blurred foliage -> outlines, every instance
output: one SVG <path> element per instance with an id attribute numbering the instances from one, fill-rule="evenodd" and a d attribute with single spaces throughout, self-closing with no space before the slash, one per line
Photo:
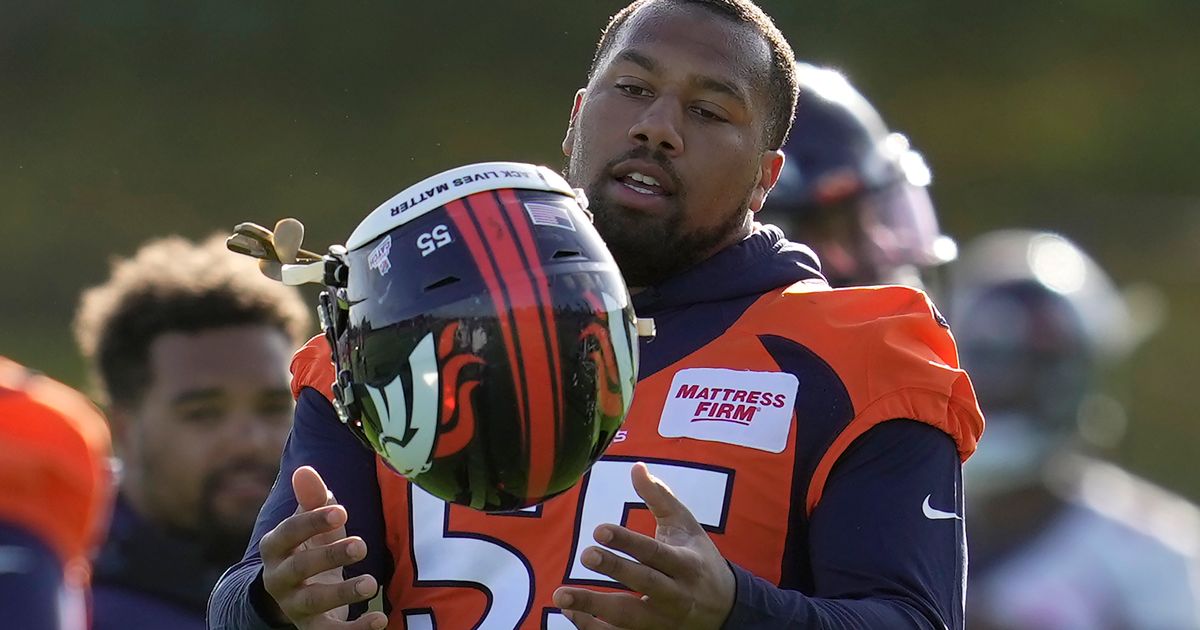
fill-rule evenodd
<path id="1" fill-rule="evenodd" d="M 77 385 L 85 378 L 68 331 L 79 291 L 104 279 L 110 256 L 128 254 L 146 238 L 171 233 L 199 237 L 248 219 L 267 224 L 286 214 L 306 221 L 312 247 L 340 241 L 372 207 L 418 178 L 470 161 L 501 158 L 561 165 L 559 145 L 574 89 L 581 86 L 599 29 L 621 2 L 543 0 L 446 2 L 373 1 L 355 2 L 68 2 L 45 0 L 36 3 L 0 2 L 0 261 L 12 275 L 0 321 L 0 351 Z M 764 1 L 802 58 L 840 67 L 877 104 L 893 128 L 906 132 L 933 166 L 935 196 L 945 228 L 962 242 L 988 229 L 1013 225 L 1061 230 L 1093 253 L 1120 283 L 1149 282 L 1170 302 L 1166 325 L 1113 380 L 1132 414 L 1131 432 L 1115 457 L 1137 470 L 1194 498 L 1200 497 L 1200 478 L 1190 468 L 1200 433 L 1187 370 L 1200 336 L 1200 180 L 1194 174 L 1200 139 L 1199 3 L 1189 0 L 1074 0 L 986 3 L 924 0 L 810 2 Z"/>

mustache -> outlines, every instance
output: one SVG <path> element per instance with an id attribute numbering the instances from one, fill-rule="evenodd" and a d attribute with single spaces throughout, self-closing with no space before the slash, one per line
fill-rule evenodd
<path id="1" fill-rule="evenodd" d="M 267 464 L 251 458 L 241 458 L 230 462 L 212 471 L 206 476 L 205 483 L 206 487 L 214 490 L 225 483 L 228 478 L 242 474 L 249 474 L 269 485 L 275 481 L 279 471 L 277 464 Z"/>
<path id="2" fill-rule="evenodd" d="M 619 164 L 628 160 L 639 159 L 652 161 L 666 172 L 675 183 L 677 187 L 682 188 L 680 179 L 670 159 L 660 150 L 652 150 L 644 145 L 640 145 L 606 163 L 604 171 L 608 174 Z"/>

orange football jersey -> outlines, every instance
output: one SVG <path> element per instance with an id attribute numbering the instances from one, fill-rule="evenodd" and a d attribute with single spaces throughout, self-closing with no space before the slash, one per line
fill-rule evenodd
<path id="1" fill-rule="evenodd" d="M 35 374 L 14 362 L 0 356 L 0 521 L 18 525 L 43 538 L 66 563 L 85 559 L 99 539 L 107 519 L 112 490 L 109 464 L 110 436 L 106 422 L 98 409 L 80 393 L 47 377 Z"/>
<path id="2" fill-rule="evenodd" d="M 984 425 L 967 375 L 960 370 L 952 335 L 921 292 L 899 286 L 831 290 L 822 282 L 803 282 L 760 296 L 725 330 L 663 368 L 641 376 L 625 425 L 604 456 L 575 488 L 532 509 L 492 515 L 445 503 L 413 486 L 377 460 L 377 474 L 383 500 L 387 545 L 396 569 L 386 584 L 392 628 L 564 628 L 573 627 L 550 602 L 553 591 L 563 583 L 620 589 L 619 585 L 581 565 L 580 554 L 592 543 L 592 530 L 601 523 L 619 523 L 652 536 L 655 522 L 633 490 L 629 470 L 641 460 L 687 505 L 728 560 L 777 585 L 787 581 L 787 565 L 799 551 L 789 531 L 798 509 L 805 518 L 817 505 L 833 465 L 857 437 L 882 422 L 902 417 L 935 426 L 953 438 L 964 461 L 973 452 Z M 328 398 L 332 374 L 328 347 L 319 336 L 298 353 L 293 365 L 295 392 L 306 386 L 319 387 Z"/>

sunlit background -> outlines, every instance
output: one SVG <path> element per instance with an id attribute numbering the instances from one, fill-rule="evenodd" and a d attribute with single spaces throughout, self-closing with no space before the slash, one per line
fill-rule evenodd
<path id="1" fill-rule="evenodd" d="M 472 161 L 506 159 L 561 165 L 559 145 L 574 89 L 581 86 L 599 28 L 622 2 L 546 0 L 447 2 L 166 2 L 48 2 L 0 2 L 0 258 L 7 282 L 0 318 L 0 352 L 82 387 L 85 373 L 68 331 L 79 291 L 105 277 L 110 256 L 129 253 L 144 239 L 173 232 L 197 238 L 250 219 L 265 224 L 287 214 L 306 221 L 310 249 L 343 240 L 366 211 L 407 185 L 438 171 Z M 1200 348 L 1200 177 L 1196 176 L 1200 146 L 1200 3 L 1178 0 L 997 1 L 764 1 L 802 58 L 839 67 L 877 105 L 892 128 L 907 133 L 934 170 L 933 194 L 945 229 L 962 243 L 989 229 L 1014 226 L 1055 229 L 1076 240 L 1140 299 L 1148 318 L 1165 302 L 1163 326 L 1109 382 L 1130 415 L 1129 433 L 1112 455 L 1132 469 L 1193 498 L 1200 498 L 1200 476 L 1193 472 L 1200 432 L 1194 359 Z"/>

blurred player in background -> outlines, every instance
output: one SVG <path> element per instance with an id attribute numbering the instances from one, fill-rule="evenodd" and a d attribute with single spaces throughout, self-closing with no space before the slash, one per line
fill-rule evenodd
<path id="1" fill-rule="evenodd" d="M 811 246 L 821 261 L 822 272 L 833 287 L 895 283 L 924 288 L 922 273 L 955 258 L 955 241 L 940 233 L 935 211 L 927 189 L 932 175 L 922 156 L 911 148 L 905 136 L 888 130 L 876 109 L 836 70 L 798 62 L 799 94 L 795 121 L 787 144 L 783 148 L 786 159 L 775 188 L 755 220 L 780 226 L 791 239 Z"/>
<path id="2" fill-rule="evenodd" d="M 1111 628 L 1183 629 L 1200 627 L 1199 563 L 1200 520 L 1193 506 L 1109 464 L 1084 456 L 1089 447 L 1115 445 L 1124 426 L 1120 404 L 1100 393 L 1101 370 L 1122 361 L 1142 335 L 1123 298 L 1100 267 L 1071 241 L 1055 234 L 1013 230 L 987 234 L 969 245 L 951 272 L 950 313 L 965 368 L 969 369 L 989 422 L 987 438 L 966 468 L 971 568 L 968 604 L 969 627 L 1037 630 Z"/>
<path id="3" fill-rule="evenodd" d="M 95 628 L 203 628 L 207 596 L 223 569 L 242 555 L 257 511 L 273 483 L 292 412 L 287 367 L 292 348 L 309 332 L 310 316 L 297 291 L 262 277 L 252 262 L 226 251 L 220 238 L 197 244 L 175 237 L 148 242 L 131 258 L 117 262 L 108 281 L 83 293 L 76 321 L 77 340 L 92 369 L 108 411 L 121 470 L 111 530 L 94 567 Z"/>
<path id="4" fill-rule="evenodd" d="M 89 571 L 88 560 L 107 523 L 111 499 L 110 436 L 103 417 L 84 395 L 0 356 L 0 627 L 27 630 L 81 630 L 87 627 L 86 592 Z"/>

